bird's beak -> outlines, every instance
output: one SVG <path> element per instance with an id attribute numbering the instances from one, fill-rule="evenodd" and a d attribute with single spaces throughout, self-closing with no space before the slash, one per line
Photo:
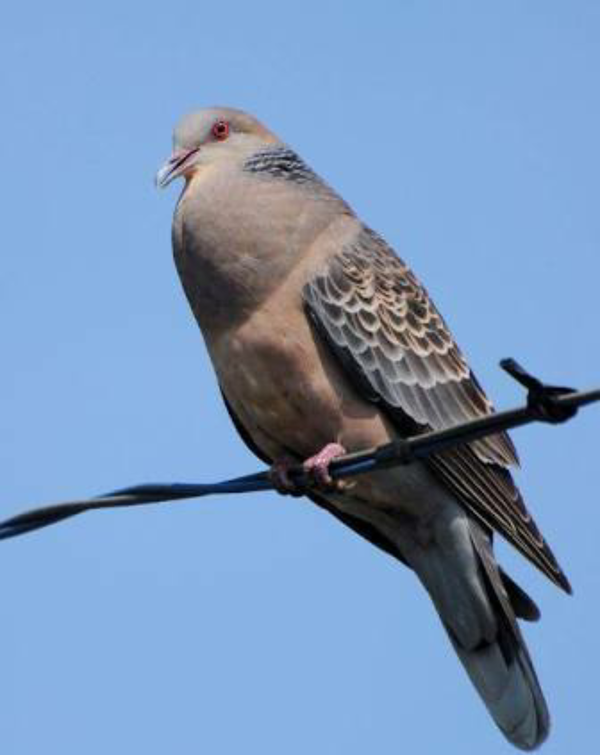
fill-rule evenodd
<path id="1" fill-rule="evenodd" d="M 199 147 L 189 149 L 179 149 L 173 152 L 169 159 L 160 169 L 157 173 L 155 179 L 156 187 L 163 188 L 176 178 L 186 173 L 192 166 L 193 162 L 192 157 L 198 153 Z"/>

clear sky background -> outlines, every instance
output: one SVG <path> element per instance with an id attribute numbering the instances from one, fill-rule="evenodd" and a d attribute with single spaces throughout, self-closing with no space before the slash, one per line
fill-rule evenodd
<path id="1" fill-rule="evenodd" d="M 170 222 L 179 187 L 156 193 L 153 174 L 170 152 L 171 128 L 182 114 L 202 105 L 227 104 L 251 110 L 294 147 L 408 260 L 430 290 L 498 408 L 518 404 L 523 393 L 496 365 L 509 354 L 548 380 L 588 388 L 600 383 L 598 312 L 599 253 L 600 3 L 582 1 L 300 3 L 296 2 L 11 3 L 3 10 L 0 31 L 1 148 L 0 403 L 1 516 L 35 505 L 96 493 L 143 481 L 214 481 L 260 468 L 229 423 L 199 334 L 184 300 L 170 255 Z M 0 545 L 1 748 L 6 755 L 231 754 L 511 753 L 463 674 L 424 592 L 409 571 L 306 502 L 268 493 L 94 514 Z M 590 408 L 566 427 L 529 427 L 513 433 L 523 461 L 518 484 L 574 585 L 575 597 L 566 597 L 503 543 L 498 545 L 499 558 L 541 605 L 543 621 L 524 629 L 555 720 L 546 753 L 598 753 L 599 593 L 598 408 Z"/>

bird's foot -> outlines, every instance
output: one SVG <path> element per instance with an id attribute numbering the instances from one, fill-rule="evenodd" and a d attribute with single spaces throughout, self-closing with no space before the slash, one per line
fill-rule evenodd
<path id="1" fill-rule="evenodd" d="M 333 479 L 329 471 L 329 465 L 335 459 L 346 454 L 346 449 L 338 443 L 330 443 L 325 446 L 315 455 L 305 460 L 302 465 L 306 478 L 305 484 L 293 480 L 290 474 L 290 470 L 298 465 L 295 461 L 285 457 L 275 462 L 269 470 L 269 476 L 275 488 L 279 493 L 297 496 L 303 495 L 309 487 L 324 492 L 340 492 L 344 486 L 344 481 Z"/>
<path id="2" fill-rule="evenodd" d="M 329 469 L 330 463 L 335 459 L 346 454 L 346 449 L 340 444 L 335 442 L 328 444 L 320 451 L 315 455 L 309 458 L 303 462 L 303 469 L 311 484 L 319 490 L 326 492 L 339 492 L 343 486 L 343 481 L 333 479 L 330 474 Z"/>
<path id="3" fill-rule="evenodd" d="M 301 496 L 305 492 L 304 486 L 293 480 L 290 474 L 291 468 L 298 468 L 298 462 L 288 457 L 282 457 L 273 463 L 269 470 L 269 477 L 276 491 L 283 495 L 291 495 L 295 497 Z"/>

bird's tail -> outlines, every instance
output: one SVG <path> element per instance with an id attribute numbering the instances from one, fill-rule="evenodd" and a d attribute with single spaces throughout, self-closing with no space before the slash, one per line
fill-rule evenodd
<path id="1" fill-rule="evenodd" d="M 468 527 L 477 569 L 466 576 L 462 584 L 457 580 L 448 581 L 447 576 L 452 568 L 444 569 L 443 554 L 436 569 L 416 570 L 431 596 L 453 646 L 465 669 L 495 722 L 507 739 L 519 749 L 531 750 L 540 745 L 547 737 L 550 725 L 549 712 L 527 648 L 516 621 L 515 612 L 527 619 L 537 618 L 537 609 L 529 597 L 500 571 L 493 554 L 490 540 L 477 524 L 471 521 Z"/>
<path id="2" fill-rule="evenodd" d="M 550 724 L 549 711 L 526 646 L 521 636 L 510 629 L 501 628 L 496 642 L 483 645 L 479 648 L 469 650 L 461 647 L 449 630 L 448 634 L 459 658 L 496 724 L 511 743 L 520 749 L 531 750 L 539 746 L 548 736 Z"/>

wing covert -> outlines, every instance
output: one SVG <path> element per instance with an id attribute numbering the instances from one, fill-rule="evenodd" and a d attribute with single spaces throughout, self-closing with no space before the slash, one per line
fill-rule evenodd
<path id="1" fill-rule="evenodd" d="M 378 403 L 404 436 L 442 429 L 492 412 L 493 408 L 428 294 L 408 267 L 379 236 L 369 229 L 363 228 L 354 241 L 329 260 L 327 266 L 308 282 L 303 291 L 306 307 L 316 329 L 333 350 L 362 395 L 370 401 Z M 569 584 L 527 510 L 507 467 L 519 463 L 514 446 L 507 433 L 499 433 L 430 457 L 428 464 L 478 519 L 504 536 L 551 579 L 565 590 L 570 591 Z"/>

